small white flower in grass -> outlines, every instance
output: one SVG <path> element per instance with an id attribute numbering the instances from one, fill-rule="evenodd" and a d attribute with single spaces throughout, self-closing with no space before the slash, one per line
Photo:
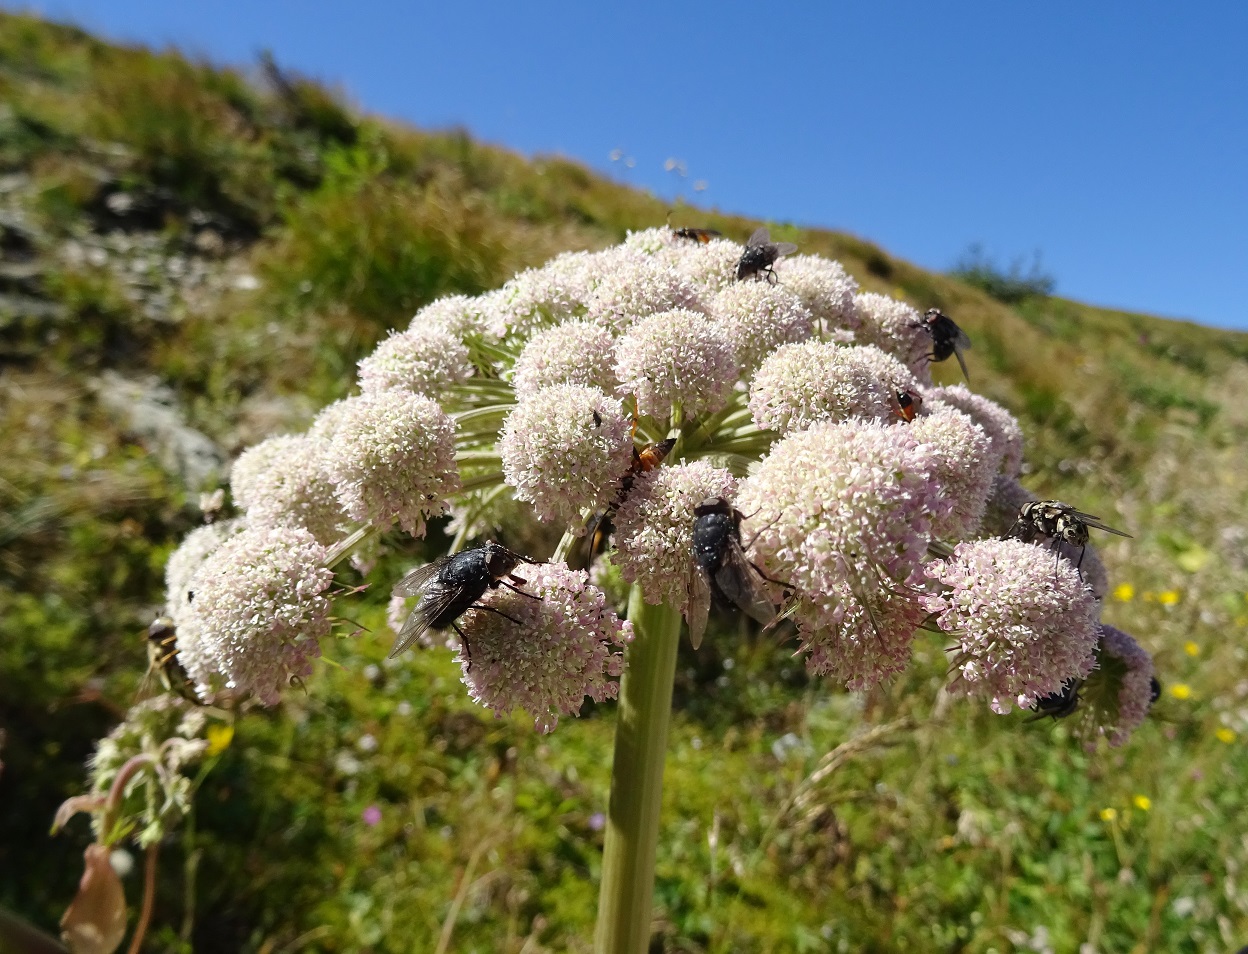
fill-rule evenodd
<path id="1" fill-rule="evenodd" d="M 336 498 L 327 468 L 329 446 L 326 442 L 302 435 L 285 435 L 267 439 L 240 455 L 231 475 L 231 487 L 235 503 L 246 508 L 248 523 L 253 526 L 300 526 L 310 531 L 320 543 L 328 545 L 344 535 L 346 518 Z"/>
<path id="2" fill-rule="evenodd" d="M 779 286 L 774 286 L 764 281 L 741 281 L 728 286 L 710 300 L 710 310 L 713 317 L 724 326 L 733 345 L 738 363 L 746 377 L 750 377 L 767 356 L 782 345 L 805 340 L 813 335 L 813 318 L 796 295 Z"/>
<path id="3" fill-rule="evenodd" d="M 708 298 L 716 293 L 736 284 L 735 271 L 742 254 L 742 246 L 726 239 L 716 238 L 707 243 L 695 242 L 683 239 L 657 255 L 690 281 L 701 296 Z"/>
<path id="4" fill-rule="evenodd" d="M 618 401 L 593 388 L 570 385 L 559 385 L 543 389 L 520 403 L 509 415 L 498 442 L 505 482 L 516 490 L 515 498 L 532 503 L 540 519 L 574 523 L 584 508 L 601 510 L 617 495 L 619 483 L 632 461 L 631 421 L 625 417 Z"/>
<path id="5" fill-rule="evenodd" d="M 932 352 L 932 337 L 923 325 L 922 315 L 910 305 L 885 295 L 874 293 L 860 293 L 855 298 L 855 307 L 862 324 L 855 330 L 858 341 L 874 345 L 904 363 L 922 384 L 931 384 L 929 356 Z"/>
<path id="6" fill-rule="evenodd" d="M 1111 626 L 1101 624 L 1097 668 L 1088 678 L 1080 690 L 1081 715 L 1080 726 L 1084 733 L 1104 735 L 1112 748 L 1122 746 L 1138 726 L 1143 723 L 1153 703 L 1154 666 L 1151 655 L 1139 645 L 1133 637 Z"/>
<path id="7" fill-rule="evenodd" d="M 797 296 L 824 330 L 842 329 L 852 331 L 859 327 L 861 320 L 853 302 L 859 288 L 857 281 L 848 275 L 840 263 L 812 255 L 794 255 L 782 258 L 774 266 L 780 285 Z"/>
<path id="8" fill-rule="evenodd" d="M 468 379 L 472 372 L 468 350 L 450 331 L 435 327 L 393 333 L 379 344 L 373 353 L 359 362 L 359 387 L 364 394 L 393 389 L 408 391 L 437 399 L 445 395 L 450 388 Z"/>
<path id="9" fill-rule="evenodd" d="M 692 282 L 661 261 L 637 252 L 627 256 L 620 256 L 596 284 L 589 301 L 587 315 L 591 319 L 618 334 L 637 321 L 648 316 L 677 309 L 704 310 Z"/>
<path id="10" fill-rule="evenodd" d="M 225 678 L 227 687 L 253 693 L 266 705 L 275 704 L 291 676 L 310 676 L 313 659 L 320 655 L 319 640 L 330 632 L 330 600 L 323 595 L 332 583 L 332 571 L 322 566 L 327 552 L 307 531 L 297 528 L 250 528 L 218 546 L 190 580 L 195 596 L 188 608 L 190 619 L 198 627 L 196 651 L 203 650 L 210 658 L 210 664 L 196 669 L 215 668 Z M 189 647 L 180 645 L 180 655 L 186 655 Z M 211 693 L 211 684 L 201 689 Z"/>
<path id="11" fill-rule="evenodd" d="M 615 516 L 615 550 L 612 559 L 624 581 L 639 584 L 646 601 L 652 604 L 665 602 L 685 608 L 693 565 L 692 555 L 694 508 L 708 497 L 723 497 L 731 501 L 736 494 L 736 480 L 729 471 L 700 460 L 660 467 L 637 477 L 628 495 Z"/>
<path id="12" fill-rule="evenodd" d="M 765 359 L 750 384 L 749 406 L 757 426 L 785 434 L 806 428 L 817 422 L 832 422 L 854 418 L 884 422 L 893 419 L 892 402 L 898 380 L 913 379 L 901 364 L 877 349 L 840 345 L 829 342 L 811 340 L 783 346 Z"/>
<path id="13" fill-rule="evenodd" d="M 347 399 L 339 411 L 327 468 L 340 502 L 350 518 L 384 524 L 396 519 L 405 531 L 422 537 L 426 518 L 444 513 L 447 497 L 459 489 L 459 478 L 455 463 L 454 422 L 432 399 L 400 391 L 386 391 Z"/>
<path id="14" fill-rule="evenodd" d="M 948 511 L 934 476 L 938 463 L 934 450 L 913 440 L 903 427 L 853 421 L 818 425 L 779 440 L 754 473 L 742 482 L 736 503 L 758 535 L 751 551 L 769 575 L 793 587 L 793 614 L 813 671 L 841 680 L 852 688 L 867 688 L 905 667 L 914 630 L 926 615 L 912 589 L 923 582 L 922 567 L 933 519 Z"/>
<path id="15" fill-rule="evenodd" d="M 616 617 L 601 591 L 588 583 L 587 573 L 552 564 L 525 565 L 523 572 L 525 596 L 503 587 L 489 591 L 481 602 L 496 612 L 472 608 L 460 619 L 469 650 L 460 654 L 465 681 L 474 700 L 500 713 L 522 707 L 534 717 L 536 729 L 544 733 L 553 730 L 561 715 L 577 715 L 587 696 L 599 702 L 618 695 L 618 678 L 624 670 L 623 648 L 632 638 L 631 624 Z"/>
<path id="16" fill-rule="evenodd" d="M 992 400 L 970 391 L 963 383 L 950 386 L 926 389 L 923 394 L 925 406 L 933 409 L 940 404 L 950 405 L 971 416 L 984 430 L 1002 455 L 1002 470 L 1008 477 L 1017 477 L 1021 467 L 1023 452 L 1023 433 L 1017 419 L 1006 409 Z"/>
<path id="17" fill-rule="evenodd" d="M 738 378 L 733 345 L 720 327 L 702 314 L 682 309 L 662 312 L 640 320 L 621 337 L 616 347 L 616 376 L 620 382 L 617 392 L 636 396 L 638 412 L 664 422 L 676 406 L 682 407 L 684 418 L 692 418 L 722 410 Z"/>
<path id="18" fill-rule="evenodd" d="M 1014 540 L 990 540 L 959 544 L 948 561 L 934 561 L 927 566 L 926 575 L 948 587 L 944 592 L 923 597 L 927 610 L 936 615 L 939 626 L 959 643 L 951 665 L 955 674 L 950 689 L 990 697 L 992 710 L 1007 714 L 1013 705 L 1030 709 L 1038 699 L 1060 691 L 1067 680 L 1086 677 L 1094 667 L 1098 632 L 1096 601 L 1068 562 L 1055 560 L 1050 549 Z"/>
<path id="19" fill-rule="evenodd" d="M 952 508 L 949 513 L 933 522 L 932 535 L 944 539 L 959 539 L 973 533 L 982 521 L 987 500 L 1000 467 L 1000 451 L 970 416 L 950 407 L 941 407 L 929 414 L 918 417 L 907 426 L 911 437 L 932 447 L 937 455 L 936 478 Z"/>
<path id="20" fill-rule="evenodd" d="M 515 362 L 512 383 L 517 399 L 523 400 L 545 387 L 566 384 L 597 388 L 605 392 L 612 392 L 617 384 L 614 369 L 614 338 L 606 328 L 586 320 L 573 320 L 538 332 L 531 337 Z"/>

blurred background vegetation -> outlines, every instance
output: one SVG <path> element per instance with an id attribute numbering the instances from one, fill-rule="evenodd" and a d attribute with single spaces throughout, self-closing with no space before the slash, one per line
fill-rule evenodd
<path id="1" fill-rule="evenodd" d="M 88 833 L 81 819 L 56 839 L 46 835 L 56 804 L 83 787 L 83 760 L 134 699 L 146 664 L 142 630 L 161 607 L 163 563 L 236 453 L 267 434 L 304 427 L 318 408 L 352 389 L 355 361 L 423 304 L 447 293 L 479 293 L 565 249 L 602 247 L 667 218 L 667 205 L 555 156 L 527 160 L 456 131 L 424 132 L 368 116 L 266 56 L 246 73 L 99 41 L 78 30 L 0 12 L 0 822 L 0 902 L 52 931 L 74 890 Z M 851 235 L 772 223 L 773 234 L 840 261 L 867 288 L 951 313 L 973 338 L 973 387 L 1012 408 L 1028 433 L 1026 485 L 1100 515 L 1136 539 L 1099 541 L 1116 589 L 1103 614 L 1154 652 L 1165 691 L 1150 720 L 1123 750 L 1085 753 L 1059 724 L 992 715 L 984 705 L 941 702 L 942 642 L 922 638 L 909 674 L 863 697 L 808 678 L 783 645 L 728 624 L 696 654 L 682 649 L 658 868 L 655 951 L 1076 951 L 1212 951 L 1248 944 L 1248 554 L 1248 336 L 1055 299 L 1049 275 L 1001 269 L 974 252 L 948 276 L 920 270 Z M 189 825 L 163 846 L 155 920 L 146 948 L 153 951 L 588 951 L 592 933 L 614 714 L 603 706 L 541 738 L 525 717 L 499 721 L 468 703 L 449 652 L 412 653 L 388 663 L 384 584 L 354 613 L 371 631 L 329 645 L 317 678 L 275 710 L 249 713 L 201 790 Z M 425 543 L 387 539 L 374 579 L 387 580 L 446 541 L 435 531 Z M 717 228 L 742 240 L 758 222 L 680 206 L 673 223 Z"/>

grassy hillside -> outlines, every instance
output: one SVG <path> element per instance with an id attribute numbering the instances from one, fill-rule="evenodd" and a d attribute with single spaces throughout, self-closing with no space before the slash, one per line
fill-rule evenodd
<path id="1" fill-rule="evenodd" d="M 322 87 L 265 62 L 250 75 L 102 42 L 74 29 L 0 13 L 0 442 L 0 903 L 51 929 L 75 889 L 86 830 L 45 836 L 56 803 L 81 789 L 84 757 L 132 701 L 146 663 L 140 633 L 160 607 L 164 557 L 201 518 L 198 501 L 237 451 L 270 433 L 305 426 L 318 407 L 350 391 L 356 360 L 424 303 L 450 292 L 478 293 L 564 249 L 602 247 L 667 217 L 666 204 L 554 156 L 527 160 L 457 132 L 427 133 L 354 113 Z M 859 697 L 812 680 L 769 640 L 734 630 L 681 657 L 657 888 L 657 949 L 672 951 L 1072 951 L 1208 951 L 1248 944 L 1248 669 L 1248 336 L 1043 297 L 1008 306 L 967 284 L 914 267 L 851 235 L 771 223 L 773 234 L 840 261 L 867 288 L 947 311 L 971 334 L 973 387 L 1010 407 L 1025 424 L 1030 489 L 1069 500 L 1136 535 L 1101 550 L 1118 590 L 1104 614 L 1152 650 L 1168 692 L 1126 749 L 1087 754 L 1057 725 L 938 701 L 944 663 L 939 640 L 918 646 L 918 666 L 882 690 Z M 605 706 L 543 738 L 524 719 L 496 721 L 467 701 L 448 653 L 413 654 L 388 664 L 382 587 L 375 586 L 363 636 L 334 645 L 307 694 L 247 718 L 201 790 L 192 824 L 164 847 L 151 951 L 372 951 L 488 951 L 589 950 L 613 716 Z M 757 222 L 683 207 L 673 219 L 745 238 Z M 394 538 L 380 572 L 411 561 L 418 545 Z M 803 785 L 831 757 L 836 771 Z"/>

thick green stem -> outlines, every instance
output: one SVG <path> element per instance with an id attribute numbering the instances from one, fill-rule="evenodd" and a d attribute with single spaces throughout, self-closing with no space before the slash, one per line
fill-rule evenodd
<path id="1" fill-rule="evenodd" d="M 628 650 L 628 666 L 621 684 L 595 946 L 595 954 L 643 954 L 649 947 L 655 862 L 662 796 L 662 782 L 681 619 L 677 606 L 646 604 L 638 587 L 631 588 L 628 616 L 633 625 L 635 638 Z"/>

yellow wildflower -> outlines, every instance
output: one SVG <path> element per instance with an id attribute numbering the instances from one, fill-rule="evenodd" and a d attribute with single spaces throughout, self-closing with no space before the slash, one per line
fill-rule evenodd
<path id="1" fill-rule="evenodd" d="M 1130 601 L 1134 598 L 1135 592 L 1133 585 L 1129 583 L 1120 583 L 1113 591 L 1113 596 L 1116 600 L 1124 602 Z"/>
<path id="2" fill-rule="evenodd" d="M 1176 699 L 1181 700 L 1185 700 L 1191 697 L 1192 692 L 1190 687 L 1185 683 L 1177 683 L 1170 687 L 1170 694 Z"/>
<path id="3" fill-rule="evenodd" d="M 1177 604 L 1180 599 L 1180 594 L 1174 590 L 1162 591 L 1158 596 L 1158 601 L 1167 606 L 1172 606 Z"/>
<path id="4" fill-rule="evenodd" d="M 1142 811 L 1149 811 L 1151 808 L 1151 800 L 1147 795 L 1138 794 L 1133 797 L 1133 804 Z"/>
<path id="5" fill-rule="evenodd" d="M 1230 744 L 1235 740 L 1237 736 L 1236 732 L 1228 727 L 1223 726 L 1217 729 L 1214 736 L 1220 741 L 1226 744 Z"/>
<path id="6" fill-rule="evenodd" d="M 1110 822 L 1114 821 L 1117 817 L 1117 810 L 1109 806 L 1109 808 L 1105 808 L 1100 811 L 1100 817 L 1103 821 Z"/>
<path id="7" fill-rule="evenodd" d="M 207 754 L 212 756 L 222 753 L 230 744 L 234 734 L 234 728 L 232 724 L 220 724 L 209 726 L 206 733 L 208 743 Z"/>
<path id="8" fill-rule="evenodd" d="M 1187 655 L 1194 657 L 1199 655 L 1201 651 L 1200 647 L 1196 642 L 1188 640 L 1184 645 L 1184 650 Z"/>

